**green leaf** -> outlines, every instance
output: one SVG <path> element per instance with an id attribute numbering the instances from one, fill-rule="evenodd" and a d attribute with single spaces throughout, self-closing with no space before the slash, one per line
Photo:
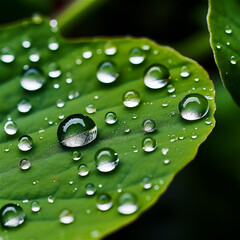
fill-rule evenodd
<path id="1" fill-rule="evenodd" d="M 232 96 L 235 102 L 240 106 L 240 83 L 239 79 L 240 71 L 240 50 L 239 46 L 240 28 L 240 20 L 239 15 L 240 9 L 240 5 L 239 1 L 235 0 L 223 1 L 225 0 L 209 0 L 208 24 L 211 37 L 211 46 L 213 50 L 214 54 L 215 60 L 217 64 L 220 74 L 225 86 Z"/>
<path id="2" fill-rule="evenodd" d="M 20 204 L 26 215 L 26 219 L 22 226 L 6 230 L 0 227 L 0 237 L 12 239 L 83 239 L 100 238 L 133 221 L 158 200 L 177 172 L 193 159 L 200 144 L 204 141 L 215 125 L 214 114 L 215 109 L 213 85 L 205 71 L 195 62 L 182 56 L 171 48 L 160 46 L 150 40 L 129 38 L 109 39 L 98 38 L 86 40 L 65 41 L 49 26 L 49 22 L 36 20 L 34 22 L 25 22 L 0 29 L 0 49 L 7 47 L 11 50 L 15 58 L 11 63 L 0 62 L 1 83 L 0 100 L 0 150 L 1 175 L 0 207 L 10 203 Z M 60 122 L 59 116 L 67 116 L 80 113 L 89 115 L 95 122 L 98 128 L 98 138 L 89 145 L 79 148 L 82 158 L 78 161 L 73 161 L 71 153 L 77 149 L 63 148 L 57 139 L 57 129 Z M 203 118 L 196 121 L 187 121 L 182 119 L 178 111 L 179 101 L 189 93 L 199 93 L 207 98 L 209 105 L 209 113 Z M 148 67 L 155 63 L 164 65 L 169 69 L 171 76 L 170 85 L 159 90 L 151 90 L 144 85 L 143 76 Z M 103 147 L 110 147 L 118 153 L 120 163 L 113 172 L 101 173 L 95 167 L 94 154 Z M 21 87 L 20 82 L 23 72 L 28 66 L 40 68 L 47 79 L 46 84 L 38 91 L 26 91 Z M 115 63 L 119 76 L 115 84 L 104 84 L 97 81 L 96 73 L 99 66 L 104 60 Z M 130 215 L 122 215 L 117 210 L 120 191 L 133 193 L 137 197 L 138 211 Z M 121 97 L 126 90 L 137 90 L 141 98 L 139 106 L 131 109 L 124 106 Z M 104 213 L 96 208 L 96 200 L 100 193 L 107 193 L 112 197 L 113 207 Z M 140 65 L 134 65 L 129 62 L 130 50 L 135 47 L 142 48 L 145 59 Z M 26 134 L 32 137 L 34 145 L 32 150 L 25 152 L 18 150 L 18 138 Z M 75 221 L 67 226 L 59 222 L 59 215 L 64 208 L 73 211 Z M 148 153 L 142 150 L 142 140 L 147 136 L 153 137 L 157 143 L 155 151 Z M 10 136 L 5 133 L 4 126 L 9 116 L 18 125 L 18 133 Z M 142 122 L 149 118 L 154 119 L 158 127 L 153 133 L 143 133 Z M 22 98 L 28 99 L 33 106 L 29 113 L 20 113 L 16 106 Z M 56 79 L 48 78 L 49 64 L 56 63 L 62 74 Z M 105 124 L 105 114 L 111 110 L 117 114 L 118 120 L 114 125 Z M 89 174 L 83 178 L 77 174 L 79 164 L 86 164 L 89 168 Z M 117 50 L 116 55 L 106 56 L 104 48 L 108 43 L 115 45 Z M 31 162 L 31 168 L 24 171 L 19 168 L 19 161 L 25 158 Z M 53 36 L 59 44 L 59 49 L 52 51 L 48 49 L 48 42 Z M 94 184 L 97 190 L 93 196 L 87 196 L 85 186 L 90 183 Z M 39 201 L 41 209 L 38 213 L 31 212 L 32 201 Z M 86 107 L 92 103 L 96 108 L 96 112 L 92 114 L 86 113 Z M 40 60 L 34 63 L 29 60 L 29 55 L 39 53 Z M 29 49 L 21 47 L 23 39 L 28 39 L 32 45 Z M 150 189 L 143 189 L 143 180 L 146 176 L 150 182 Z M 82 56 L 85 51 L 93 53 L 91 57 L 87 59 Z M 56 106 L 60 98 L 66 104 L 61 108 Z M 79 96 L 69 100 L 72 91 Z M 55 199 L 53 203 L 47 202 L 50 196 Z M 184 69 L 185 77 L 180 75 Z M 125 132 L 127 126 L 131 132 Z"/>

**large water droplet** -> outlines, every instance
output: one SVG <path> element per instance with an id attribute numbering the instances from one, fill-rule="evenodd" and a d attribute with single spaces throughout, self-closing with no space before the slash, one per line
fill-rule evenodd
<path id="1" fill-rule="evenodd" d="M 130 54 L 129 60 L 132 64 L 136 65 L 140 64 L 144 61 L 145 57 L 145 55 L 142 49 L 140 48 L 136 48 L 138 47 L 131 49 Z"/>
<path id="2" fill-rule="evenodd" d="M 144 131 L 148 133 L 152 132 L 156 129 L 156 125 L 155 121 L 149 118 L 149 119 L 144 120 L 142 124 L 142 127 Z"/>
<path id="3" fill-rule="evenodd" d="M 33 145 L 33 141 L 31 137 L 27 135 L 23 135 L 25 136 L 20 137 L 18 141 L 18 146 L 21 151 L 28 151 L 32 149 Z"/>
<path id="4" fill-rule="evenodd" d="M 31 165 L 30 161 L 26 159 L 22 159 L 20 162 L 20 168 L 23 170 L 28 170 L 29 169 Z"/>
<path id="5" fill-rule="evenodd" d="M 18 129 L 16 123 L 11 120 L 9 120 L 5 123 L 4 128 L 5 132 L 9 135 L 12 135 L 16 134 Z"/>
<path id="6" fill-rule="evenodd" d="M 142 144 L 143 150 L 146 152 L 151 152 L 155 150 L 157 146 L 156 144 L 156 140 L 151 137 L 147 137 L 143 139 Z"/>
<path id="7" fill-rule="evenodd" d="M 19 206 L 15 204 L 8 204 L 4 206 L 3 206 L 0 211 L 0 217 L 1 225 L 6 228 L 14 228 L 24 223 L 25 219 L 25 214 L 22 208 Z"/>
<path id="8" fill-rule="evenodd" d="M 39 89 L 43 86 L 46 81 L 46 80 L 43 74 L 39 69 L 35 68 L 30 68 L 26 70 L 22 76 L 21 81 L 21 86 L 25 89 L 29 91 L 35 91 Z"/>
<path id="9" fill-rule="evenodd" d="M 89 172 L 89 168 L 84 164 L 81 164 L 78 169 L 78 174 L 81 176 L 87 176 Z"/>
<path id="10" fill-rule="evenodd" d="M 193 93 L 185 96 L 179 103 L 179 112 L 182 117 L 183 118 L 187 120 L 197 120 L 202 118 L 208 113 L 209 107 L 207 99 L 202 95 L 197 93 Z"/>
<path id="11" fill-rule="evenodd" d="M 118 154 L 112 149 L 110 148 L 101 148 L 95 155 L 95 160 L 97 167 L 97 169 L 101 172 L 109 172 L 115 169 L 119 162 Z"/>
<path id="12" fill-rule="evenodd" d="M 108 84 L 113 82 L 118 78 L 119 74 L 117 71 L 115 64 L 109 61 L 108 61 L 101 63 L 99 67 L 98 68 L 97 73 L 97 77 L 99 81 L 103 83 L 107 83 Z"/>
<path id="13" fill-rule="evenodd" d="M 18 104 L 18 105 L 17 107 L 19 112 L 23 113 L 27 113 L 31 110 L 32 106 L 30 102 L 26 99 L 22 99 Z"/>
<path id="14" fill-rule="evenodd" d="M 123 103 L 126 107 L 130 108 L 137 107 L 139 105 L 140 101 L 140 96 L 138 92 L 134 90 L 129 90 L 123 94 Z"/>
<path id="15" fill-rule="evenodd" d="M 170 75 L 168 68 L 161 64 L 157 64 L 150 66 L 146 71 L 144 77 L 144 82 L 147 87 L 153 89 L 158 89 L 162 88 L 167 85 L 171 78 Z"/>
<path id="16" fill-rule="evenodd" d="M 106 123 L 111 125 L 116 123 L 117 119 L 117 115 L 113 112 L 108 112 L 105 116 L 105 121 Z"/>
<path id="17" fill-rule="evenodd" d="M 111 208 L 113 204 L 111 196 L 105 193 L 103 193 L 99 195 L 97 199 L 97 208 L 102 211 L 106 211 L 110 209 Z"/>
<path id="18" fill-rule="evenodd" d="M 13 54 L 13 53 L 10 47 L 5 47 L 1 49 L 1 61 L 5 63 L 10 63 L 14 61 L 15 57 Z"/>
<path id="19" fill-rule="evenodd" d="M 119 196 L 118 201 L 118 212 L 124 215 L 129 215 L 135 213 L 138 209 L 137 200 L 135 196 L 131 193 L 123 193 Z"/>
<path id="20" fill-rule="evenodd" d="M 67 209 L 65 209 L 61 211 L 59 218 L 60 222 L 64 224 L 69 224 L 73 222 L 74 222 L 74 217 L 73 213 L 69 210 Z"/>
<path id="21" fill-rule="evenodd" d="M 90 196 L 94 195 L 96 191 L 96 187 L 92 184 L 91 183 L 87 184 L 85 188 L 86 190 L 86 194 Z"/>
<path id="22" fill-rule="evenodd" d="M 93 120 L 89 117 L 85 115 L 81 114 L 76 114 L 68 117 L 63 120 L 60 124 L 57 132 L 58 138 L 61 144 L 68 147 L 78 147 L 86 145 L 96 139 L 97 135 L 97 127 Z"/>
<path id="23" fill-rule="evenodd" d="M 32 202 L 31 206 L 31 210 L 34 212 L 39 212 L 41 208 L 39 202 L 35 201 L 33 202 Z"/>

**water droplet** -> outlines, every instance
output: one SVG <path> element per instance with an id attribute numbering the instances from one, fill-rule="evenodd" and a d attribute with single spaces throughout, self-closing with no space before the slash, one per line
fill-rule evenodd
<path id="1" fill-rule="evenodd" d="M 16 134 L 18 129 L 16 123 L 11 120 L 9 120 L 5 123 L 4 128 L 5 132 L 9 135 L 12 135 Z"/>
<path id="2" fill-rule="evenodd" d="M 107 42 L 104 47 L 104 50 L 105 54 L 111 56 L 116 54 L 117 50 L 116 46 L 111 42 Z"/>
<path id="3" fill-rule="evenodd" d="M 154 64 L 147 69 L 144 76 L 144 82 L 147 87 L 151 89 L 158 89 L 162 88 L 167 85 L 171 78 L 170 75 L 168 68 L 161 64 Z"/>
<path id="4" fill-rule="evenodd" d="M 168 93 L 172 93 L 175 92 L 175 87 L 174 89 L 173 85 L 168 85 L 167 87 Z"/>
<path id="5" fill-rule="evenodd" d="M 52 204 L 53 202 L 54 204 L 55 198 L 54 197 L 50 195 L 48 198 L 48 202 Z"/>
<path id="6" fill-rule="evenodd" d="M 20 137 L 18 141 L 18 148 L 22 151 L 28 151 L 32 149 L 33 145 L 33 141 L 31 137 L 27 135 L 23 135 L 25 136 Z"/>
<path id="7" fill-rule="evenodd" d="M 155 150 L 157 146 L 156 144 L 156 140 L 151 137 L 147 137 L 143 139 L 142 143 L 142 147 L 145 152 L 151 152 Z"/>
<path id="8" fill-rule="evenodd" d="M 162 150 L 161 150 L 163 155 L 166 155 L 168 153 L 169 149 L 167 148 L 162 148 Z"/>
<path id="9" fill-rule="evenodd" d="M 225 29 L 225 33 L 226 33 L 230 35 L 232 32 L 232 28 L 231 30 L 230 26 L 227 25 Z"/>
<path id="10" fill-rule="evenodd" d="M 207 99 L 202 95 L 197 93 L 193 93 L 185 96 L 179 103 L 179 112 L 182 117 L 183 118 L 187 120 L 197 120 L 202 118 L 208 113 L 209 107 Z"/>
<path id="11" fill-rule="evenodd" d="M 168 159 L 166 159 L 163 161 L 165 165 L 168 165 L 170 162 L 170 160 Z"/>
<path id="12" fill-rule="evenodd" d="M 103 148 L 96 152 L 95 156 L 95 160 L 97 167 L 97 169 L 101 172 L 109 172 L 115 169 L 119 162 L 118 154 L 112 149 L 110 148 Z"/>
<path id="13" fill-rule="evenodd" d="M 64 107 L 65 103 L 62 99 L 58 99 L 57 102 L 57 107 L 60 108 Z"/>
<path id="14" fill-rule="evenodd" d="M 84 164 L 81 164 L 78 169 L 78 174 L 81 176 L 87 176 L 89 172 L 89 168 Z"/>
<path id="15" fill-rule="evenodd" d="M 221 44 L 219 43 L 217 43 L 216 46 L 217 49 L 221 49 Z"/>
<path id="16" fill-rule="evenodd" d="M 102 211 L 106 211 L 110 209 L 111 208 L 113 204 L 112 199 L 113 198 L 109 197 L 111 196 L 105 193 L 103 193 L 99 195 L 97 199 L 97 208 Z"/>
<path id="17" fill-rule="evenodd" d="M 29 91 L 35 91 L 39 89 L 43 86 L 46 81 L 46 80 L 41 70 L 36 68 L 30 68 L 26 70 L 22 76 L 21 81 L 21 86 L 25 89 Z"/>
<path id="18" fill-rule="evenodd" d="M 48 42 L 48 48 L 53 51 L 55 51 L 59 48 L 59 44 L 55 38 L 53 37 L 54 38 L 50 38 Z"/>
<path id="19" fill-rule="evenodd" d="M 124 215 L 129 215 L 135 213 L 138 209 L 137 200 L 135 196 L 131 193 L 123 193 L 119 196 L 118 201 L 118 212 Z"/>
<path id="20" fill-rule="evenodd" d="M 39 212 L 41 208 L 39 202 L 35 201 L 33 202 L 32 202 L 31 206 L 31 210 L 34 212 Z"/>
<path id="21" fill-rule="evenodd" d="M 30 40 L 26 37 L 24 37 L 22 43 L 22 47 L 25 48 L 30 48 L 31 44 Z"/>
<path id="22" fill-rule="evenodd" d="M 31 110 L 32 106 L 30 102 L 26 99 L 22 99 L 18 104 L 18 105 L 17 107 L 19 112 L 23 113 L 27 113 Z"/>
<path id="23" fill-rule="evenodd" d="M 152 186 L 152 184 L 149 178 L 148 177 L 144 177 L 146 178 L 143 178 L 142 183 L 144 189 L 146 189 L 146 190 L 151 188 Z"/>
<path id="24" fill-rule="evenodd" d="M 126 107 L 130 108 L 137 107 L 139 105 L 140 101 L 140 96 L 138 92 L 134 90 L 129 90 L 123 94 L 123 103 Z"/>
<path id="25" fill-rule="evenodd" d="M 87 195 L 91 196 L 95 194 L 96 190 L 96 188 L 93 184 L 89 183 L 90 184 L 87 184 L 85 188 L 86 192 Z"/>
<path id="26" fill-rule="evenodd" d="M 85 115 L 81 114 L 76 114 L 68 117 L 63 120 L 60 124 L 58 128 L 57 135 L 59 140 L 62 145 L 69 147 L 78 147 L 86 145 L 96 139 L 97 135 L 97 127 L 93 120 L 89 117 Z"/>
<path id="27" fill-rule="evenodd" d="M 186 78 L 190 76 L 190 73 L 187 67 L 185 66 L 184 65 L 181 69 L 181 74 L 180 72 L 181 77 Z"/>
<path id="28" fill-rule="evenodd" d="M 28 170 L 29 169 L 31 165 L 30 161 L 26 159 L 22 159 L 20 162 L 20 168 L 23 170 Z"/>
<path id="29" fill-rule="evenodd" d="M 131 49 L 130 54 L 129 60 L 132 64 L 136 65 L 140 64 L 144 61 L 145 57 L 145 55 L 142 49 L 140 48 L 136 48 L 138 47 Z"/>
<path id="30" fill-rule="evenodd" d="M 66 83 L 71 84 L 73 82 L 72 78 L 67 78 L 66 81 Z"/>
<path id="31" fill-rule="evenodd" d="M 130 131 L 130 130 L 129 126 L 125 125 L 124 127 L 124 131 L 125 133 L 129 133 Z"/>
<path id="32" fill-rule="evenodd" d="M 59 218 L 60 222 L 64 224 L 69 224 L 73 222 L 74 222 L 74 217 L 73 213 L 69 210 L 67 209 L 65 209 L 61 211 Z"/>
<path id="33" fill-rule="evenodd" d="M 98 66 L 97 74 L 97 78 L 100 82 L 109 84 L 110 83 L 114 82 L 119 77 L 119 73 L 117 72 L 115 64 L 109 61 L 104 61 L 106 62 L 101 63 L 99 67 Z"/>
<path id="34" fill-rule="evenodd" d="M 155 121 L 149 118 L 149 119 L 144 120 L 142 124 L 142 127 L 145 132 L 149 133 L 153 132 L 156 128 L 156 124 Z"/>
<path id="35" fill-rule="evenodd" d="M 113 112 L 110 112 L 106 113 L 105 117 L 105 121 L 106 123 L 111 125 L 116 123 L 117 121 L 117 115 Z"/>
<path id="36" fill-rule="evenodd" d="M 73 90 L 69 92 L 68 99 L 70 100 L 75 99 L 79 97 L 79 92 L 77 90 Z"/>
<path id="37" fill-rule="evenodd" d="M 43 20 L 42 16 L 38 13 L 34 13 L 32 16 L 32 22 L 35 24 L 41 24 Z"/>
<path id="38" fill-rule="evenodd" d="M 96 108 L 93 104 L 89 104 L 86 108 L 86 112 L 90 114 L 92 114 L 96 112 Z"/>
<path id="39" fill-rule="evenodd" d="M 5 63 L 10 63 L 14 61 L 15 57 L 13 54 L 13 53 L 10 47 L 5 47 L 1 49 L 1 61 Z"/>
<path id="40" fill-rule="evenodd" d="M 86 59 L 90 59 L 92 56 L 92 52 L 89 50 L 85 51 L 82 53 L 83 58 Z"/>
<path id="41" fill-rule="evenodd" d="M 40 60 L 40 56 L 39 52 L 35 49 L 31 49 L 29 53 L 29 59 L 31 62 L 35 62 L 34 63 L 39 61 Z"/>
<path id="42" fill-rule="evenodd" d="M 49 73 L 48 71 L 48 76 L 52 78 L 57 78 L 61 75 L 61 71 L 59 66 L 55 63 L 54 62 L 50 64 L 49 63 L 48 69 Z"/>
<path id="43" fill-rule="evenodd" d="M 22 208 L 19 206 L 15 204 L 7 204 L 2 207 L 0 211 L 0 217 L 1 225 L 6 228 L 14 228 L 24 223 L 25 219 L 25 214 Z"/>
<path id="44" fill-rule="evenodd" d="M 74 161 L 77 161 L 81 159 L 81 152 L 77 151 L 75 151 L 72 153 L 72 157 Z"/>
<path id="45" fill-rule="evenodd" d="M 235 56 L 231 56 L 230 59 L 230 63 L 234 65 L 238 62 L 237 61 Z"/>

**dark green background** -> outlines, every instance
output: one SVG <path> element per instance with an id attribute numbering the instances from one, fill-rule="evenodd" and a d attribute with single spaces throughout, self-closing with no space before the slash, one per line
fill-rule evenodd
<path id="1" fill-rule="evenodd" d="M 147 37 L 161 44 L 172 46 L 183 54 L 199 62 L 209 73 L 214 82 L 216 90 L 216 100 L 217 106 L 216 117 L 217 125 L 207 140 L 200 148 L 196 159 L 187 166 L 177 175 L 167 191 L 153 207 L 132 224 L 106 238 L 106 240 L 134 239 L 143 240 L 166 240 L 235 239 L 239 236 L 240 210 L 239 204 L 240 188 L 240 143 L 240 111 L 220 82 L 218 72 L 209 43 L 209 37 L 206 20 L 208 5 L 207 0 L 167 0 L 108 0 L 106 3 L 70 28 L 63 35 L 70 37 L 103 36 L 112 36 L 127 35 Z M 63 5 L 71 1 L 63 0 L 54 1 L 48 0 L 10 0 L 0 2 L 0 24 L 7 23 L 26 17 L 30 17 L 33 13 L 38 12 L 52 17 Z"/>

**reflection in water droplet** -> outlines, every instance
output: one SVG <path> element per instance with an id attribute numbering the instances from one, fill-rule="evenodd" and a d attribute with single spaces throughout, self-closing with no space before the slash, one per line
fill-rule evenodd
<path id="1" fill-rule="evenodd" d="M 39 202 L 35 201 L 33 202 L 32 202 L 31 206 L 31 210 L 34 212 L 39 212 L 41 208 Z"/>
<path id="2" fill-rule="evenodd" d="M 52 78 L 57 78 L 61 75 L 61 71 L 59 66 L 54 62 L 50 64 L 49 64 L 48 68 L 49 72 L 48 71 L 48 76 Z"/>
<path id="3" fill-rule="evenodd" d="M 238 62 L 237 61 L 235 56 L 231 56 L 230 59 L 230 63 L 234 65 Z"/>
<path id="4" fill-rule="evenodd" d="M 14 228 L 24 223 L 25 219 L 25 214 L 22 208 L 19 206 L 15 204 L 5 204 L 0 210 L 0 221 L 2 226 L 6 228 Z"/>
<path id="5" fill-rule="evenodd" d="M 96 191 L 96 187 L 92 184 L 90 183 L 85 186 L 86 194 L 90 196 L 94 195 Z"/>
<path id="6" fill-rule="evenodd" d="M 27 135 L 23 135 L 25 136 L 21 136 L 18 141 L 18 148 L 22 151 L 28 151 L 32 149 L 33 145 L 33 141 L 31 137 Z"/>
<path id="7" fill-rule="evenodd" d="M 187 67 L 185 66 L 184 65 L 181 69 L 181 74 L 180 72 L 181 77 L 186 78 L 190 76 L 190 73 Z"/>
<path id="8" fill-rule="evenodd" d="M 103 193 L 99 195 L 97 199 L 97 208 L 102 211 L 106 211 L 110 209 L 111 208 L 113 204 L 112 199 L 113 198 L 109 197 L 111 196 L 105 193 Z"/>
<path id="9" fill-rule="evenodd" d="M 116 46 L 112 43 L 111 42 L 107 42 L 104 47 L 104 50 L 105 54 L 111 56 L 116 54 L 117 50 Z"/>
<path id="10" fill-rule="evenodd" d="M 5 63 L 10 63 L 14 61 L 15 59 L 15 57 L 10 47 L 5 47 L 1 49 L 1 61 Z"/>
<path id="11" fill-rule="evenodd" d="M 81 159 L 81 152 L 79 151 L 75 151 L 72 153 L 72 157 L 74 161 L 77 161 Z"/>
<path id="12" fill-rule="evenodd" d="M 140 64 L 144 61 L 145 57 L 145 55 L 142 49 L 140 48 L 133 48 L 132 50 L 131 48 L 129 60 L 132 64 L 136 65 Z"/>
<path id="13" fill-rule="evenodd" d="M 32 106 L 30 102 L 26 99 L 21 99 L 23 100 L 19 100 L 21 101 L 19 102 L 17 107 L 19 112 L 23 113 L 27 113 L 31 110 Z"/>
<path id="14" fill-rule="evenodd" d="M 144 82 L 147 87 L 151 89 L 158 89 L 162 88 L 167 85 L 171 78 L 170 75 L 168 68 L 161 64 L 154 64 L 147 69 L 144 76 Z"/>
<path id="15" fill-rule="evenodd" d="M 202 118 L 208 113 L 209 107 L 207 99 L 202 95 L 197 93 L 193 93 L 185 96 L 179 103 L 179 112 L 182 117 L 183 118 L 187 120 L 197 120 Z"/>
<path id="16" fill-rule="evenodd" d="M 227 25 L 225 29 L 225 33 L 226 33 L 230 35 L 232 32 L 232 28 L 231 30 L 230 26 Z"/>
<path id="17" fill-rule="evenodd" d="M 5 123 L 4 128 L 5 132 L 9 135 L 13 135 L 16 134 L 18 129 L 17 130 L 17 126 L 16 123 L 11 120 L 9 120 Z"/>
<path id="18" fill-rule="evenodd" d="M 30 68 L 26 70 L 22 76 L 21 81 L 21 86 L 25 89 L 29 91 L 35 91 L 39 89 L 43 86 L 46 81 L 46 80 L 41 70 L 36 68 Z"/>
<path id="19" fill-rule="evenodd" d="M 97 169 L 101 172 L 109 172 L 115 169 L 119 162 L 118 154 L 112 149 L 110 148 L 103 148 L 96 152 L 95 156 L 95 160 L 97 167 Z"/>
<path id="20" fill-rule="evenodd" d="M 157 146 L 156 144 L 156 140 L 151 137 L 147 137 L 143 139 L 142 143 L 142 147 L 145 152 L 151 152 L 155 150 Z"/>
<path id="21" fill-rule="evenodd" d="M 142 127 L 144 131 L 148 133 L 152 132 L 156 129 L 156 125 L 155 121 L 149 118 L 149 119 L 144 120 L 142 124 Z"/>
<path id="22" fill-rule="evenodd" d="M 97 78 L 100 82 L 108 84 L 114 82 L 119 77 L 119 73 L 117 71 L 116 67 L 114 63 L 109 61 L 105 61 L 100 64 L 97 71 Z"/>
<path id="23" fill-rule="evenodd" d="M 93 104 L 89 104 L 86 108 L 86 112 L 90 114 L 92 114 L 96 112 L 96 108 Z"/>
<path id="24" fill-rule="evenodd" d="M 74 217 L 73 213 L 69 210 L 67 209 L 65 209 L 61 211 L 59 218 L 60 222 L 64 224 L 69 224 L 73 222 L 74 222 Z"/>
<path id="25" fill-rule="evenodd" d="M 152 184 L 149 178 L 148 177 L 144 177 L 146 178 L 143 178 L 142 183 L 144 189 L 146 189 L 146 190 L 151 188 L 152 186 Z"/>
<path id="26" fill-rule="evenodd" d="M 23 170 L 28 170 L 29 169 L 31 165 L 30 161 L 26 159 L 22 159 L 20 162 L 20 168 Z"/>
<path id="27" fill-rule="evenodd" d="M 140 96 L 138 92 L 134 90 L 129 90 L 123 94 L 123 103 L 126 107 L 130 108 L 137 107 L 139 105 L 140 101 Z"/>
<path id="28" fill-rule="evenodd" d="M 105 121 L 106 123 L 111 125 L 116 123 L 117 119 L 117 115 L 113 112 L 110 112 L 106 113 L 105 117 Z"/>
<path id="29" fill-rule="evenodd" d="M 136 196 L 131 193 L 123 193 L 119 196 L 118 201 L 118 212 L 124 215 L 129 215 L 134 213 L 138 210 L 138 206 Z"/>
<path id="30" fill-rule="evenodd" d="M 52 204 L 52 202 L 53 204 L 55 200 L 53 196 L 49 196 L 48 198 L 48 202 Z"/>
<path id="31" fill-rule="evenodd" d="M 78 174 L 81 176 L 87 176 L 89 172 L 89 168 L 84 164 L 81 164 L 78 169 Z"/>
<path id="32" fill-rule="evenodd" d="M 78 147 L 86 145 L 96 139 L 97 135 L 97 127 L 93 120 L 89 117 L 85 115 L 81 114 L 76 114 L 68 117 L 63 120 L 59 125 L 57 133 L 59 142 L 63 145 L 69 147 Z"/>

